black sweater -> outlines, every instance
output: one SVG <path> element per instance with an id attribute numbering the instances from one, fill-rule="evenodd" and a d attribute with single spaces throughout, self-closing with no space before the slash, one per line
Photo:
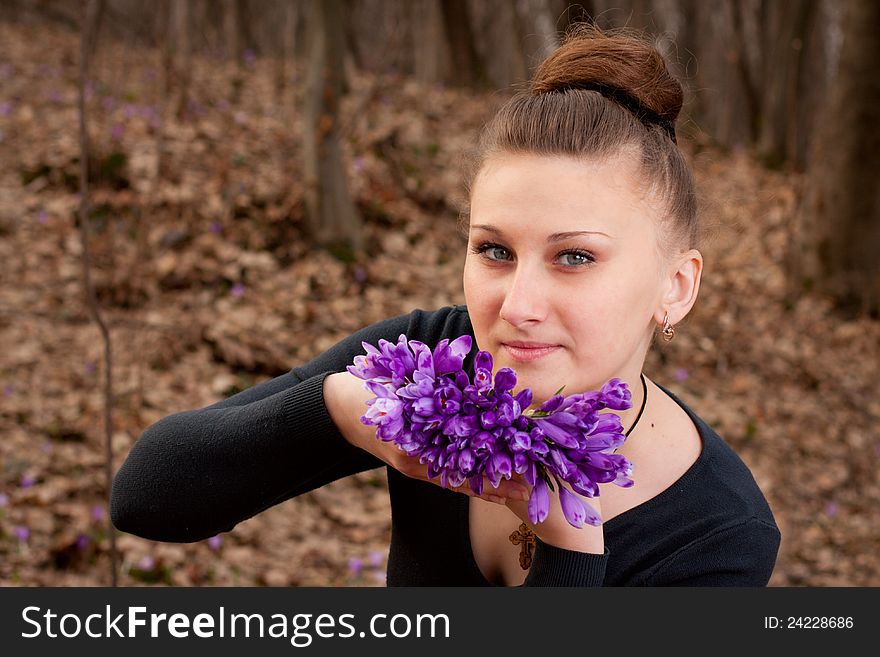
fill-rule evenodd
<path id="1" fill-rule="evenodd" d="M 348 475 L 386 465 L 382 461 L 345 441 L 330 418 L 323 399 L 323 380 L 329 373 L 342 372 L 362 352 L 361 342 L 396 341 L 400 333 L 429 345 L 473 332 L 466 307 L 456 306 L 429 312 L 419 310 L 362 329 L 303 366 L 202 409 L 178 412 L 145 429 L 114 478 L 109 511 L 117 529 L 156 541 L 195 542 L 224 531 L 274 505 Z M 703 444 L 701 455 L 679 480 L 660 494 L 604 523 L 605 555 L 587 554 L 558 548 L 539 541 L 524 586 L 671 585 L 700 586 L 766 586 L 772 572 L 781 538 L 770 508 L 745 464 L 711 428 L 665 388 L 661 388 L 688 413 L 698 428 Z M 472 555 L 468 527 L 469 497 L 387 469 L 392 511 L 392 535 L 387 577 L 388 586 L 489 586 Z M 472 376 L 475 348 L 464 363 Z"/>

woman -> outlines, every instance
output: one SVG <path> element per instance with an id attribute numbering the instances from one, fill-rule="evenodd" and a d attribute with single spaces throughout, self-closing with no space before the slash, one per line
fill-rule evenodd
<path id="1" fill-rule="evenodd" d="M 704 261 L 698 249 L 695 198 L 690 171 L 675 142 L 674 122 L 681 107 L 682 91 L 653 47 L 641 40 L 584 27 L 574 32 L 537 70 L 530 89 L 506 102 L 483 132 L 471 182 L 467 256 L 464 272 L 465 305 L 411 313 L 364 328 L 302 367 L 208 407 L 169 416 L 146 429 L 115 478 L 110 512 L 117 528 L 154 540 L 197 541 L 225 530 L 271 506 L 345 476 L 385 465 L 392 506 L 392 539 L 388 567 L 388 585 L 592 586 L 597 585 L 767 585 L 781 538 L 772 513 L 748 469 L 719 436 L 676 397 L 640 373 L 657 330 L 668 340 L 696 301 Z M 630 489 L 604 485 L 600 497 L 588 500 L 605 521 L 597 527 L 572 528 L 555 501 L 546 522 L 531 524 L 527 508 L 528 485 L 518 477 L 475 495 L 466 484 L 453 492 L 428 479 L 426 468 L 360 422 L 368 397 L 362 381 L 346 371 L 366 342 L 395 341 L 400 334 L 430 345 L 468 333 L 495 358 L 495 368 L 511 367 L 539 403 L 565 384 L 566 394 L 599 389 L 609 378 L 620 377 L 632 391 L 632 407 L 620 415 L 629 437 L 619 451 L 636 465 Z M 474 348 L 465 364 L 472 375 Z"/>

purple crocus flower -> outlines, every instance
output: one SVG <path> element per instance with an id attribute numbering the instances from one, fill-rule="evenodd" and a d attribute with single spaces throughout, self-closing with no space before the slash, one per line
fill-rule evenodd
<path id="1" fill-rule="evenodd" d="M 209 538 L 207 542 L 210 549 L 216 552 L 220 550 L 223 542 L 221 535 L 216 535 Z"/>
<path id="2" fill-rule="evenodd" d="M 395 343 L 381 338 L 375 346 L 362 342 L 366 353 L 356 357 L 347 371 L 365 380 L 367 389 L 374 394 L 361 421 L 376 428 L 377 438 L 392 442 L 427 466 L 428 478 L 438 477 L 442 486 L 457 488 L 466 482 L 477 495 L 481 494 L 484 476 L 496 489 L 503 481 L 519 474 L 533 487 L 528 506 L 533 523 L 545 520 L 549 511 L 549 477 L 556 479 L 565 517 L 575 527 L 600 523 L 598 513 L 577 496 L 596 497 L 602 482 L 631 487 L 632 463 L 614 451 L 626 440 L 618 414 L 599 411 L 631 408 L 631 393 L 621 379 L 612 379 L 598 391 L 564 396 L 559 392 L 532 411 L 532 391 L 526 388 L 513 395 L 517 380 L 514 370 L 504 367 L 492 376 L 493 360 L 490 353 L 481 351 L 475 355 L 473 383 L 463 367 L 473 342 L 468 334 L 451 341 L 442 339 L 434 348 L 401 335 Z"/>
<path id="3" fill-rule="evenodd" d="M 236 298 L 239 298 L 243 296 L 245 292 L 245 287 L 241 282 L 236 282 L 232 287 L 230 291 L 231 295 Z"/>
<path id="4" fill-rule="evenodd" d="M 103 521 L 104 517 L 104 507 L 101 505 L 94 505 L 91 509 L 91 517 L 93 521 L 97 523 Z"/>
<path id="5" fill-rule="evenodd" d="M 27 489 L 31 487 L 36 483 L 36 478 L 32 475 L 26 474 L 21 477 L 20 484 L 21 488 Z"/>
<path id="6" fill-rule="evenodd" d="M 613 378 L 602 387 L 601 394 L 604 397 L 607 407 L 617 410 L 624 410 L 631 407 L 631 394 L 626 385 L 618 378 Z"/>
<path id="7" fill-rule="evenodd" d="M 349 559 L 348 566 L 350 573 L 356 576 L 360 575 L 363 569 L 363 563 L 362 559 L 356 557 Z"/>
<path id="8" fill-rule="evenodd" d="M 13 532 L 15 536 L 19 541 L 23 543 L 28 541 L 30 534 L 30 530 L 25 526 L 19 525 L 14 528 Z"/>
<path id="9" fill-rule="evenodd" d="M 77 549 L 81 551 L 85 549 L 92 542 L 88 535 L 82 533 L 78 533 L 75 543 Z"/>
<path id="10" fill-rule="evenodd" d="M 584 523 L 597 526 L 601 523 L 600 517 L 591 506 L 582 500 L 576 495 L 563 486 L 559 484 L 559 492 L 561 507 L 564 515 L 569 523 L 574 526 L 580 528 Z"/>
<path id="11" fill-rule="evenodd" d="M 543 478 L 539 478 L 535 484 L 532 493 L 528 502 L 528 509 L 529 517 L 532 523 L 543 522 L 549 514 L 549 507 L 550 503 L 549 496 L 549 490 L 546 483 Z"/>

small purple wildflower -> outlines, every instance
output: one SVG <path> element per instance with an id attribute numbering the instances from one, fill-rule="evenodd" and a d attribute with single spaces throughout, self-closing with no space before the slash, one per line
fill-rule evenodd
<path id="1" fill-rule="evenodd" d="M 49 216 L 45 209 L 40 209 L 37 213 L 37 218 L 38 222 L 42 225 L 47 225 L 49 218 Z"/>
<path id="2" fill-rule="evenodd" d="M 246 49 L 243 54 L 243 59 L 244 63 L 248 66 L 254 65 L 257 60 L 256 53 L 251 49 Z"/>
<path id="3" fill-rule="evenodd" d="M 364 170 L 365 166 L 365 162 L 363 157 L 358 156 L 353 159 L 353 166 L 356 172 L 360 172 Z"/>
<path id="4" fill-rule="evenodd" d="M 124 134 L 124 126 L 120 123 L 114 123 L 111 129 L 111 139 L 115 141 L 121 140 Z"/>
<path id="5" fill-rule="evenodd" d="M 0 117 L 7 117 L 11 115 L 12 111 L 12 104 L 9 102 L 0 103 Z"/>
<path id="6" fill-rule="evenodd" d="M 363 569 L 363 561 L 359 558 L 356 557 L 349 559 L 348 565 L 349 571 L 351 574 L 356 576 L 360 575 Z"/>
<path id="7" fill-rule="evenodd" d="M 0 493 L 0 508 L 2 508 L 8 506 L 9 500 L 9 496 L 4 493 Z"/>
<path id="8" fill-rule="evenodd" d="M 218 235 L 221 234 L 223 229 L 221 221 L 212 221 L 210 228 L 211 233 Z"/>
<path id="9" fill-rule="evenodd" d="M 208 545 L 210 549 L 216 552 L 219 551 L 222 545 L 223 541 L 222 537 L 220 535 L 216 535 L 208 538 Z"/>
<path id="10" fill-rule="evenodd" d="M 88 535 L 81 533 L 79 533 L 76 539 L 75 544 L 78 550 L 82 551 L 92 542 Z"/>
<path id="11" fill-rule="evenodd" d="M 382 584 L 387 584 L 387 576 L 385 572 L 377 571 L 372 571 L 371 576 L 377 583 Z"/>
<path id="12" fill-rule="evenodd" d="M 487 351 L 475 354 L 473 383 L 464 369 L 464 361 L 473 344 L 468 334 L 451 341 L 443 340 L 433 349 L 402 334 L 396 343 L 380 339 L 377 346 L 362 343 L 367 354 L 356 357 L 347 371 L 366 381 L 365 387 L 375 395 L 361 420 L 363 424 L 376 426 L 376 438 L 393 443 L 428 467 L 428 478 L 439 477 L 441 486 L 460 487 L 466 480 L 475 494 L 481 494 L 484 475 L 495 488 L 518 473 L 533 487 L 527 508 L 532 522 L 542 522 L 549 515 L 551 478 L 556 481 L 565 518 L 573 526 L 602 523 L 596 511 L 577 496 L 598 496 L 598 484 L 611 482 L 622 487 L 632 486 L 632 463 L 614 451 L 626 440 L 618 414 L 598 412 L 603 409 L 624 410 L 631 407 L 632 396 L 626 384 L 618 378 L 610 379 L 598 392 L 580 393 L 565 397 L 558 393 L 531 412 L 532 392 L 526 388 L 514 395 L 517 377 L 511 368 L 500 368 L 492 378 L 493 358 Z"/>
<path id="13" fill-rule="evenodd" d="M 687 380 L 689 377 L 689 371 L 685 368 L 677 368 L 675 371 L 674 376 L 676 380 L 681 382 Z"/>
<path id="14" fill-rule="evenodd" d="M 355 267 L 353 274 L 354 278 L 357 283 L 362 284 L 367 281 L 367 274 L 366 270 L 361 267 Z"/>
<path id="15" fill-rule="evenodd" d="M 384 553 L 377 551 L 371 551 L 367 558 L 369 565 L 375 568 L 381 566 L 384 560 Z"/>
<path id="16" fill-rule="evenodd" d="M 97 370 L 97 366 L 95 362 L 90 361 L 85 364 L 84 369 L 85 374 L 89 376 L 94 375 Z"/>
<path id="17" fill-rule="evenodd" d="M 30 534 L 30 530 L 25 526 L 19 525 L 14 528 L 13 532 L 15 536 L 19 541 L 23 543 L 28 541 Z"/>
<path id="18" fill-rule="evenodd" d="M 236 298 L 239 298 L 243 296 L 245 292 L 245 287 L 241 282 L 236 282 L 232 287 L 230 291 L 231 295 Z"/>
<path id="19" fill-rule="evenodd" d="M 825 508 L 825 512 L 827 516 L 833 518 L 837 516 L 839 512 L 839 507 L 838 503 L 834 501 L 831 501 L 826 504 Z"/>
<path id="20" fill-rule="evenodd" d="M 144 555 L 139 562 L 138 566 L 140 570 L 147 571 L 152 571 L 156 565 L 156 561 L 154 557 L 150 555 Z"/>
<path id="21" fill-rule="evenodd" d="M 91 509 L 91 517 L 92 521 L 98 523 L 103 521 L 104 517 L 104 507 L 101 505 L 94 505 Z"/>
<path id="22" fill-rule="evenodd" d="M 26 489 L 31 488 L 36 482 L 36 478 L 30 474 L 26 474 L 21 477 L 20 484 L 21 488 Z"/>

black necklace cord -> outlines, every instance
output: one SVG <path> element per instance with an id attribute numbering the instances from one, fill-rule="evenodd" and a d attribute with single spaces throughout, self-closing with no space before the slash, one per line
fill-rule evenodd
<path id="1" fill-rule="evenodd" d="M 626 431 L 625 436 L 628 437 L 638 423 L 645 409 L 647 397 L 647 386 L 645 378 L 643 374 L 640 374 L 640 378 L 642 383 L 643 391 L 643 398 L 640 409 L 632 426 Z"/>

